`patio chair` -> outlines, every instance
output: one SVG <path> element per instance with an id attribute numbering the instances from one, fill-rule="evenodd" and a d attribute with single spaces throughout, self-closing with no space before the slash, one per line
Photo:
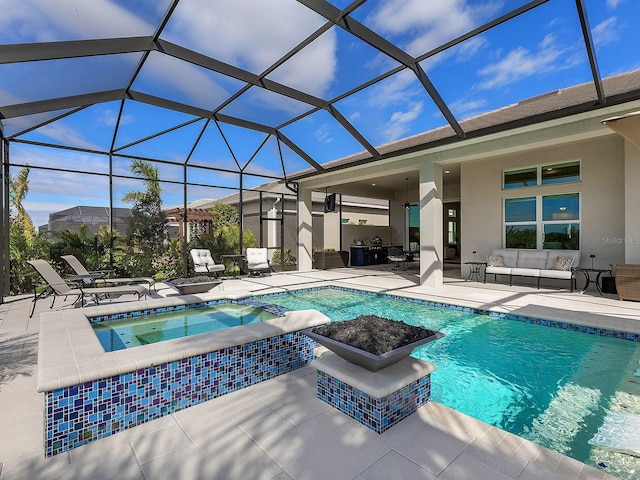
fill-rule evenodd
<path id="1" fill-rule="evenodd" d="M 89 272 L 83 264 L 73 255 L 62 255 L 61 258 L 65 260 L 80 278 L 79 278 L 85 286 L 95 286 L 99 284 L 103 284 L 103 286 L 111 286 L 117 284 L 147 283 L 150 288 L 155 286 L 155 280 L 151 277 L 131 277 L 103 278 L 104 272 L 100 271 L 94 272 Z"/>
<path id="2" fill-rule="evenodd" d="M 136 294 L 139 299 L 149 291 L 143 285 L 130 285 L 95 287 L 85 287 L 67 283 L 53 268 L 46 260 L 35 260 L 27 261 L 37 272 L 45 282 L 45 289 L 38 294 L 36 285 L 34 285 L 34 293 L 33 306 L 29 316 L 32 317 L 38 299 L 53 295 L 53 299 L 50 308 L 53 308 L 55 300 L 58 296 L 66 297 L 73 296 L 78 296 L 73 302 L 73 307 L 83 306 L 85 297 L 91 297 L 97 304 L 101 298 L 112 297 L 116 297 L 126 294 Z"/>
<path id="3" fill-rule="evenodd" d="M 395 262 L 395 265 L 390 270 L 396 270 L 400 269 L 400 264 L 407 262 L 407 257 L 401 247 L 389 247 L 387 259 L 391 262 Z"/>
<path id="4" fill-rule="evenodd" d="M 207 249 L 191 249 L 190 252 L 194 266 L 195 273 L 214 273 L 217 277 L 219 272 L 223 272 L 225 269 L 225 265 L 221 264 L 216 264 L 209 250 Z"/>
<path id="5" fill-rule="evenodd" d="M 267 271 L 273 271 L 268 259 L 268 252 L 267 248 L 247 248 L 246 252 L 247 266 L 249 273 L 253 276 L 258 276 Z"/>

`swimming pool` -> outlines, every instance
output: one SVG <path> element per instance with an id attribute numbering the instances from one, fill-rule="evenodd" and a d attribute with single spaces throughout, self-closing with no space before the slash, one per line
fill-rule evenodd
<path id="1" fill-rule="evenodd" d="M 135 347 L 168 340 L 259 322 L 270 319 L 275 318 L 275 314 L 254 306 L 227 303 L 211 306 L 183 310 L 97 322 L 92 322 L 92 327 L 105 351 L 112 351 Z"/>
<path id="2" fill-rule="evenodd" d="M 540 325 L 557 323 L 525 319 L 513 321 L 471 313 L 459 308 L 436 308 L 412 301 L 404 301 L 387 296 L 331 288 L 311 290 L 291 294 L 267 296 L 262 300 L 296 310 L 313 308 L 327 315 L 334 321 L 352 318 L 363 313 L 381 315 L 446 333 L 444 338 L 417 349 L 412 355 L 433 363 L 438 367 L 432 375 L 432 399 L 471 416 L 588 464 L 602 468 L 608 473 L 627 479 L 640 479 L 640 461 L 637 457 L 603 447 L 616 442 L 614 432 L 620 433 L 620 424 L 634 425 L 624 420 L 640 420 L 640 342 L 582 333 L 583 327 L 558 325 L 565 328 L 545 328 Z M 638 444 L 640 436 L 630 439 Z"/>

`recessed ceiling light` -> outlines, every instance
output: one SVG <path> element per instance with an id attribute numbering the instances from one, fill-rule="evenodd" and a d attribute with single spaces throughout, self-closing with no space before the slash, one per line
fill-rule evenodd
<path id="1" fill-rule="evenodd" d="M 450 172 L 450 170 L 445 170 L 444 172 L 445 174 L 449 174 Z"/>
<path id="2" fill-rule="evenodd" d="M 375 186 L 376 186 L 376 183 L 373 183 L 370 185 Z"/>

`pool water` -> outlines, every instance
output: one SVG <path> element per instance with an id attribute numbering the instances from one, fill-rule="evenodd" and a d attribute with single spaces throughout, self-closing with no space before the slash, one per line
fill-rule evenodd
<path id="1" fill-rule="evenodd" d="M 105 351 L 112 351 L 144 345 L 182 337 L 194 335 L 262 321 L 277 317 L 272 313 L 252 306 L 233 304 L 223 304 L 210 307 L 195 308 L 165 313 L 161 313 L 96 323 L 91 324 Z"/>
<path id="2" fill-rule="evenodd" d="M 640 426 L 640 343 L 509 320 L 492 318 L 488 316 L 406 302 L 391 298 L 333 289 L 324 289 L 270 297 L 268 301 L 294 310 L 314 308 L 329 316 L 333 321 L 345 320 L 363 314 L 373 314 L 444 332 L 445 337 L 415 350 L 412 356 L 434 363 L 438 369 L 431 375 L 433 400 L 485 422 L 625 479 L 640 479 L 640 451 L 632 455 L 619 451 L 633 447 L 640 449 L 640 431 L 626 432 L 626 439 L 620 436 L 620 424 L 632 419 Z"/>

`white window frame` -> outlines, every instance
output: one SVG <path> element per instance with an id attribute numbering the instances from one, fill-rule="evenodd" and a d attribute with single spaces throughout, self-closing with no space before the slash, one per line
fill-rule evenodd
<path id="1" fill-rule="evenodd" d="M 581 159 L 569 159 L 564 161 L 546 162 L 543 164 L 524 166 L 520 168 L 505 170 L 502 171 L 501 175 L 502 191 L 512 191 L 522 189 L 526 189 L 538 187 L 546 187 L 550 185 L 542 185 L 542 172 L 545 167 L 549 167 L 553 165 L 559 165 L 577 162 L 579 166 L 579 180 L 562 182 L 558 182 L 552 185 L 573 184 L 578 183 L 582 181 L 582 172 L 583 172 Z M 536 170 L 536 184 L 518 187 L 505 188 L 505 175 L 510 173 L 535 168 Z"/>
<path id="2" fill-rule="evenodd" d="M 502 242 L 503 248 L 506 248 L 507 241 L 506 238 L 506 230 L 508 226 L 529 225 L 535 224 L 536 228 L 536 249 L 543 249 L 544 243 L 544 226 L 556 224 L 577 224 L 580 232 L 580 237 L 578 246 L 578 250 L 581 250 L 582 234 L 582 229 L 581 225 L 582 219 L 582 192 L 571 191 L 571 192 L 548 194 L 528 195 L 521 197 L 512 197 L 503 199 L 502 213 L 503 217 Z M 564 195 L 571 195 L 574 194 L 578 195 L 578 220 L 543 220 L 543 198 Z M 536 217 L 534 221 L 506 222 L 506 201 L 519 199 L 520 198 L 535 198 L 536 206 Z"/>

